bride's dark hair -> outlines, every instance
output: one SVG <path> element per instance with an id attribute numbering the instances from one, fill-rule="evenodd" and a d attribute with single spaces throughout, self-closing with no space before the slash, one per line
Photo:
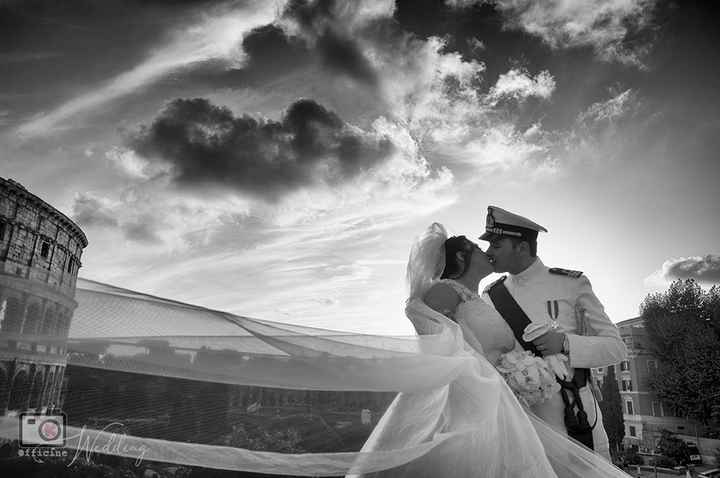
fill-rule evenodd
<path id="1" fill-rule="evenodd" d="M 470 254 L 472 243 L 463 235 L 459 236 L 453 236 L 447 239 L 444 244 L 445 250 L 445 267 L 441 276 L 441 279 L 449 278 L 453 279 L 461 276 L 470 264 L 472 254 Z M 456 252 L 461 252 L 464 259 L 461 263 L 456 256 Z"/>

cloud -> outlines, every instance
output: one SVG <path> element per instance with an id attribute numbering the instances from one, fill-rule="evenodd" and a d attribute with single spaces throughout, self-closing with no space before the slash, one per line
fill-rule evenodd
<path id="1" fill-rule="evenodd" d="M 276 5 L 272 2 L 251 2 L 246 8 L 236 8 L 225 6 L 213 9 L 199 22 L 177 31 L 170 41 L 150 52 L 145 60 L 130 70 L 120 74 L 99 87 L 76 97 L 66 102 L 48 113 L 44 113 L 21 125 L 17 131 L 22 137 L 31 137 L 46 134 L 52 131 L 62 122 L 79 114 L 89 112 L 101 105 L 145 87 L 170 73 L 197 63 L 209 60 L 220 60 L 239 65 L 245 61 L 245 54 L 239 47 L 244 35 L 257 27 L 268 23 L 274 18 Z"/>
<path id="2" fill-rule="evenodd" d="M 475 37 L 473 37 L 467 40 L 467 42 L 469 47 L 472 52 L 477 54 L 478 53 L 485 51 L 487 47 L 486 46 L 484 42 Z"/>
<path id="3" fill-rule="evenodd" d="M 539 73 L 533 78 L 526 72 L 519 69 L 512 69 L 506 73 L 500 75 L 496 83 L 491 89 L 488 95 L 488 100 L 492 102 L 496 102 L 504 98 L 512 98 L 519 101 L 522 101 L 530 97 L 536 97 L 544 99 L 548 99 L 555 89 L 555 81 L 551 74 L 547 71 L 543 71 Z"/>
<path id="4" fill-rule="evenodd" d="M 269 200 L 273 200 L 301 187 L 322 184 L 336 185 L 352 178 L 389 159 L 395 147 L 387 137 L 362 130 L 346 123 L 333 112 L 311 100 L 300 100 L 292 104 L 279 121 L 259 119 L 246 115 L 236 118 L 229 109 L 216 106 L 204 99 L 191 99 L 177 99 L 171 102 L 149 126 L 143 126 L 130 139 L 129 146 L 138 154 L 150 160 L 160 161 L 170 165 L 175 182 L 182 186 L 220 186 Z"/>
<path id="5" fill-rule="evenodd" d="M 634 143 L 645 134 L 644 130 L 650 128 L 659 113 L 649 114 L 642 100 L 634 90 L 628 89 L 617 93 L 612 93 L 608 99 L 594 103 L 578 114 L 573 125 L 566 131 L 557 133 L 554 148 L 558 151 L 562 151 L 569 156 L 607 162 L 618 157 L 626 157 L 629 151 L 632 151 Z"/>
<path id="6" fill-rule="evenodd" d="M 133 222 L 124 223 L 121 228 L 126 238 L 130 240 L 142 243 L 155 244 L 159 244 L 163 241 L 157 231 L 163 227 L 162 223 L 159 223 L 157 217 L 149 214 L 136 218 Z"/>
<path id="7" fill-rule="evenodd" d="M 351 38 L 340 34 L 328 28 L 317 40 L 317 47 L 326 66 L 339 72 L 344 73 L 358 81 L 365 83 L 373 87 L 377 85 L 378 79 L 375 71 L 369 60 L 365 57 L 359 45 Z"/>
<path id="8" fill-rule="evenodd" d="M 72 210 L 72 217 L 81 227 L 110 226 L 115 226 L 118 224 L 112 210 L 112 205 L 100 198 L 95 197 L 89 194 L 78 194 L 74 199 Z"/>
<path id="9" fill-rule="evenodd" d="M 588 126 L 599 123 L 613 123 L 630 113 L 638 106 L 638 100 L 637 95 L 632 89 L 628 89 L 607 100 L 598 102 L 592 104 L 583 112 L 578 115 L 577 123 Z"/>
<path id="10" fill-rule="evenodd" d="M 697 256 L 666 260 L 662 267 L 662 275 L 666 280 L 687 279 L 691 278 L 706 283 L 720 283 L 720 255 L 709 254 L 705 256 Z"/>
<path id="11" fill-rule="evenodd" d="M 482 134 L 470 140 L 455 146 L 449 151 L 453 156 L 466 163 L 472 165 L 484 173 L 500 170 L 509 170 L 515 168 L 521 168 L 527 173 L 537 172 L 536 168 L 541 168 L 544 173 L 549 173 L 551 169 L 552 158 L 548 158 L 549 152 L 549 147 L 539 125 L 533 125 L 524 132 L 520 131 L 513 123 L 499 123 L 488 129 Z"/>
<path id="12" fill-rule="evenodd" d="M 289 35 L 296 35 L 305 39 L 309 47 L 315 51 L 323 65 L 329 70 L 343 74 L 357 81 L 373 88 L 377 87 L 379 72 L 367 54 L 364 36 L 369 25 L 390 19 L 394 11 L 394 2 L 388 0 L 376 2 L 312 1 L 289 1 L 279 20 Z"/>
<path id="13" fill-rule="evenodd" d="M 118 170 L 131 178 L 145 179 L 146 180 L 163 173 L 169 173 L 168 168 L 162 165 L 154 164 L 139 156 L 131 149 L 119 147 L 114 147 L 105 153 L 105 158 Z"/>
<path id="14" fill-rule="evenodd" d="M 638 33 L 649 27 L 656 0 L 602 0 L 580 1 L 552 0 L 541 1 L 525 0 L 448 0 L 446 4 L 458 8 L 464 8 L 477 4 L 491 3 L 503 14 L 507 28 L 522 30 L 541 39 L 552 48 L 592 47 L 599 58 L 608 61 L 616 61 L 641 67 L 643 58 L 648 49 L 648 44 L 638 41 Z"/>
<path id="15" fill-rule="evenodd" d="M 425 41 L 406 34 L 377 37 L 369 47 L 382 72 L 381 83 L 381 93 L 392 114 L 408 126 L 413 135 L 422 143 L 452 143 L 467 136 L 474 126 L 486 118 L 488 111 L 479 92 L 481 75 L 485 70 L 485 65 L 474 60 L 464 61 L 461 55 L 455 52 L 444 52 L 446 41 L 434 36 Z"/>

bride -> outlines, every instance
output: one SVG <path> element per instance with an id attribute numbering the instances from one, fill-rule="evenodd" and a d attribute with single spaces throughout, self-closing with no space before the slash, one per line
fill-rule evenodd
<path id="1" fill-rule="evenodd" d="M 445 435 L 453 436 L 420 458 L 405 465 L 365 476 L 412 477 L 628 477 L 625 473 L 588 449 L 552 429 L 520 404 L 513 393 L 493 366 L 501 354 L 514 349 L 516 343 L 512 332 L 500 315 L 477 294 L 479 282 L 493 271 L 488 258 L 478 245 L 461 236 L 448 237 L 442 225 L 435 223 L 413 244 L 406 274 L 410 291 L 405 312 L 419 335 L 448 335 L 455 339 L 455 354 L 475 356 L 473 368 L 446 386 L 429 392 L 400 393 L 387 410 L 366 442 L 362 451 L 391 450 L 414 445 Z"/>

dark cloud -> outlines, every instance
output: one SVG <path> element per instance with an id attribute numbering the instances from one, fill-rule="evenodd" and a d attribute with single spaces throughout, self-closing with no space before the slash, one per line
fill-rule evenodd
<path id="1" fill-rule="evenodd" d="M 177 99 L 171 102 L 149 126 L 143 126 L 129 138 L 128 145 L 139 154 L 149 159 L 167 162 L 172 166 L 175 181 L 180 187 L 221 186 L 271 200 L 300 187 L 320 183 L 335 185 L 352 178 L 387 159 L 395 148 L 390 140 L 351 127 L 338 116 L 312 100 L 299 100 L 290 106 L 280 121 L 259 119 L 246 115 L 236 117 L 229 109 L 211 104 L 207 99 Z"/>
<path id="2" fill-rule="evenodd" d="M 283 13 L 284 17 L 293 19 L 303 28 L 307 30 L 317 30 L 323 27 L 324 24 L 337 20 L 335 13 L 336 0 L 290 0 L 287 4 Z"/>
<path id="3" fill-rule="evenodd" d="M 287 35 L 279 26 L 270 24 L 254 29 L 244 37 L 242 46 L 248 57 L 248 63 L 240 70 L 228 70 L 228 77 L 235 75 L 236 79 L 245 83 L 259 85 L 271 78 L 277 78 L 312 62 L 310 51 L 301 39 Z"/>
<path id="4" fill-rule="evenodd" d="M 164 97 L 181 96 L 189 85 L 198 85 L 202 88 L 237 88 L 246 87 L 261 88 L 266 87 L 274 81 L 287 77 L 294 72 L 315 64 L 318 60 L 315 53 L 310 49 L 306 41 L 298 37 L 287 35 L 279 25 L 269 24 L 251 30 L 244 36 L 241 46 L 246 55 L 246 60 L 241 67 L 228 67 L 227 60 L 211 60 L 199 63 L 190 68 L 173 74 L 173 81 L 156 84 L 153 94 L 155 97 L 160 91 Z"/>
<path id="5" fill-rule="evenodd" d="M 377 74 L 369 61 L 364 54 L 357 39 L 352 37 L 349 32 L 341 32 L 336 26 L 342 24 L 342 20 L 336 16 L 337 2 L 333 0 L 319 0 L 315 1 L 301 0 L 293 0 L 288 3 L 283 13 L 283 18 L 294 21 L 302 30 L 306 38 L 313 42 L 322 64 L 327 68 L 374 87 L 378 82 Z"/>
<path id="6" fill-rule="evenodd" d="M 341 31 L 338 26 L 344 22 L 335 15 L 335 1 L 308 2 L 303 0 L 290 2 L 281 15 L 283 19 L 297 26 L 297 35 L 289 33 L 277 24 L 268 24 L 254 29 L 243 38 L 242 47 L 247 57 L 246 63 L 240 68 L 227 68 L 225 62 L 210 61 L 178 75 L 188 81 L 216 87 L 236 87 L 245 86 L 260 87 L 303 68 L 319 66 L 332 73 L 341 74 L 373 88 L 378 85 L 378 75 L 362 50 L 358 41 L 349 33 Z"/>
<path id="7" fill-rule="evenodd" d="M 90 196 L 81 194 L 76 197 L 72 207 L 72 218 L 81 226 L 89 227 L 94 226 L 116 226 L 118 223 L 110 210 L 104 207 L 98 199 Z"/>
<path id="8" fill-rule="evenodd" d="M 378 79 L 375 71 L 370 63 L 363 53 L 356 41 L 331 30 L 327 29 L 317 40 L 317 47 L 324 65 L 328 68 L 336 71 L 373 87 L 377 86 Z"/>
<path id="9" fill-rule="evenodd" d="M 692 278 L 699 281 L 713 283 L 720 282 L 720 255 L 710 254 L 704 257 L 697 256 L 693 257 L 669 260 L 663 266 L 664 277 L 671 280 Z"/>

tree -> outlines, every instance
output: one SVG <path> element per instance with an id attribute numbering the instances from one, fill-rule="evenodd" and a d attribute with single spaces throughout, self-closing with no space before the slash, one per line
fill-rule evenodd
<path id="1" fill-rule="evenodd" d="M 674 281 L 666 292 L 648 295 L 641 306 L 641 314 L 647 331 L 651 349 L 659 359 L 658 370 L 650 376 L 650 385 L 658 397 L 673 409 L 676 415 L 697 419 L 706 425 L 718 426 L 717 398 L 720 394 L 720 288 L 714 286 L 706 292 L 692 279 Z"/>
<path id="2" fill-rule="evenodd" d="M 623 412 L 621 398 L 615 375 L 615 367 L 610 365 L 607 369 L 607 374 L 601 388 L 602 399 L 599 403 L 603 418 L 603 424 L 608 436 L 611 455 L 614 457 L 618 456 L 621 444 L 625 435 Z"/>
<path id="3" fill-rule="evenodd" d="M 669 430 L 661 430 L 661 437 L 658 443 L 658 449 L 661 454 L 673 460 L 673 466 L 680 464 L 684 464 L 689 456 L 688 445 L 682 440 L 676 437 Z"/>

